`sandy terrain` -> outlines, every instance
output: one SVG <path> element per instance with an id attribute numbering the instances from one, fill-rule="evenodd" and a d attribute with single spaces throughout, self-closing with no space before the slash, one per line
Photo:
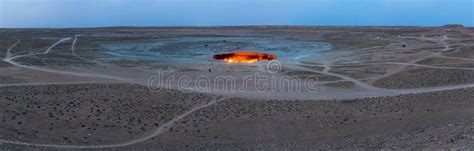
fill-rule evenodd
<path id="1" fill-rule="evenodd" d="M 79 29 L 0 29 L 0 107 L 0 146 L 5 150 L 44 149 L 93 149 L 116 150 L 149 149 L 176 150 L 300 150 L 323 149 L 473 149 L 474 99 L 474 29 L 455 26 L 439 27 L 316 27 L 259 26 L 255 27 L 187 27 L 141 28 L 126 27 Z M 233 64 L 212 60 L 213 53 L 249 50 L 279 55 L 278 62 L 266 61 L 253 64 Z M 290 79 L 268 83 L 268 90 L 251 84 L 259 79 L 245 80 L 250 74 L 265 78 Z M 226 82 L 217 80 L 224 77 L 231 77 L 233 85 L 218 85 Z M 192 79 L 184 87 L 182 81 L 168 81 L 172 78 L 184 78 Z M 285 85 L 289 80 L 300 85 Z M 204 82 L 195 80 L 199 78 L 209 80 Z M 158 85 L 165 80 L 165 85 Z"/>

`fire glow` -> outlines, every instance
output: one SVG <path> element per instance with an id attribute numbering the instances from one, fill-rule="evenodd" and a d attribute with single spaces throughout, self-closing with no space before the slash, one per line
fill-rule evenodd
<path id="1" fill-rule="evenodd" d="M 223 54 L 217 54 L 212 57 L 217 60 L 221 60 L 230 63 L 254 63 L 259 61 L 268 60 L 273 60 L 278 58 L 276 55 L 260 53 L 258 52 L 253 52 L 248 51 L 244 52 L 238 52 Z"/>

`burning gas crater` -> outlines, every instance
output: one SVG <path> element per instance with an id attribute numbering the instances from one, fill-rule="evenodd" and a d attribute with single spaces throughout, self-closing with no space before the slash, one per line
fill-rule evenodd
<path id="1" fill-rule="evenodd" d="M 217 54 L 212 57 L 217 60 L 221 60 L 230 63 L 254 63 L 259 61 L 268 60 L 273 60 L 279 58 L 275 55 L 262 53 L 257 52 L 246 51 L 242 52 L 238 52 L 222 54 Z"/>

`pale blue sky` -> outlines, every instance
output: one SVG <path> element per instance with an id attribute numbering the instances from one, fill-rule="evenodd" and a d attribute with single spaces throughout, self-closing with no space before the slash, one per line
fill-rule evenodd
<path id="1" fill-rule="evenodd" d="M 379 25 L 430 26 L 437 26 L 454 23 L 474 26 L 474 0 L 0 0 L 0 27 L 87 27 L 120 26 L 209 26 L 232 25 L 333 25 L 337 26 L 362 25 L 374 26 Z"/>

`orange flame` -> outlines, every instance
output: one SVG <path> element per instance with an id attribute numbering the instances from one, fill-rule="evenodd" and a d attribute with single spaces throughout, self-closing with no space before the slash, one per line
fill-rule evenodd
<path id="1" fill-rule="evenodd" d="M 247 52 L 238 52 L 223 54 L 217 54 L 212 57 L 217 60 L 222 60 L 226 62 L 233 63 L 254 63 L 263 60 L 272 60 L 277 59 L 277 56 L 276 55 L 260 53 L 258 52 L 251 52 L 245 51 Z"/>

